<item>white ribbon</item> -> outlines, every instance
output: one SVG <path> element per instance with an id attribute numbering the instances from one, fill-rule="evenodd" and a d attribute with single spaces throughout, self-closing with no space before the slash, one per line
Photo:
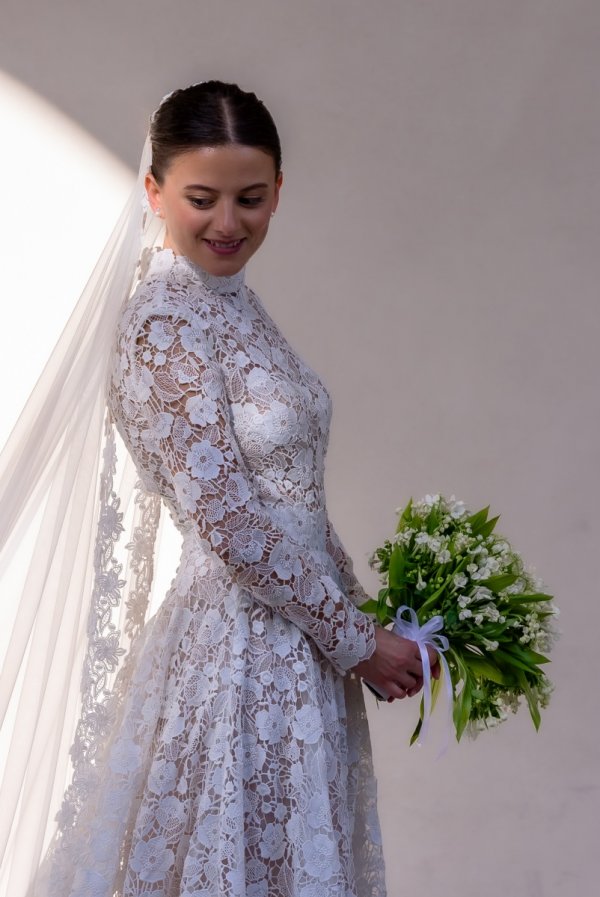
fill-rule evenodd
<path id="1" fill-rule="evenodd" d="M 397 611 L 392 631 L 401 636 L 416 642 L 420 651 L 423 667 L 423 692 L 424 708 L 422 724 L 417 741 L 419 747 L 423 744 L 428 731 L 431 712 L 431 671 L 427 645 L 431 645 L 437 652 L 443 671 L 447 705 L 447 716 L 444 743 L 439 756 L 446 752 L 452 720 L 453 692 L 449 668 L 444 653 L 449 647 L 449 642 L 447 637 L 438 633 L 443 629 L 443 619 L 442 615 L 435 615 L 420 627 L 415 610 L 403 604 Z M 402 617 L 408 611 L 411 620 L 407 620 Z"/>
<path id="2" fill-rule="evenodd" d="M 422 723 L 417 741 L 419 747 L 423 744 L 428 731 L 431 712 L 431 668 L 427 649 L 427 645 L 431 645 L 438 654 L 443 671 L 447 705 L 447 713 L 445 737 L 443 746 L 438 756 L 443 756 L 448 746 L 449 736 L 452 724 L 453 692 L 452 683 L 449 668 L 444 653 L 449 647 L 449 642 L 447 637 L 438 633 L 443 629 L 443 619 L 442 615 L 435 615 L 420 627 L 415 610 L 404 604 L 397 610 L 392 630 L 396 634 L 405 638 L 415 641 L 419 648 L 423 667 L 423 695 L 424 707 Z M 390 696 L 383 693 L 379 686 L 373 686 L 369 683 L 385 699 Z M 410 619 L 403 619 L 407 611 Z"/>

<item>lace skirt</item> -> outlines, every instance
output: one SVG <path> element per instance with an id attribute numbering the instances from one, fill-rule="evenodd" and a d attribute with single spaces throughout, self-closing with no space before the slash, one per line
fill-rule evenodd
<path id="1" fill-rule="evenodd" d="M 339 676 L 308 637 L 274 610 L 258 603 L 219 566 L 215 567 L 198 538 L 187 534 L 176 576 L 157 614 L 150 620 L 117 680 L 118 705 L 103 749 L 86 781 L 75 783 L 82 790 L 82 807 L 72 825 L 64 828 L 47 855 L 32 893 L 39 897 L 341 897 L 384 897 L 386 891 L 370 742 L 361 683 L 354 675 Z M 339 577 L 332 562 L 332 577 Z"/>

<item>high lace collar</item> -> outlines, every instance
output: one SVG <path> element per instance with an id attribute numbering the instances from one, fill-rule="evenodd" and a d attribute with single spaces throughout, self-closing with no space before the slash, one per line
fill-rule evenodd
<path id="1" fill-rule="evenodd" d="M 245 282 L 245 267 L 235 274 L 219 276 L 211 274 L 187 257 L 176 253 L 170 248 L 155 246 L 151 250 L 148 268 L 148 274 L 167 270 L 174 266 L 179 266 L 191 273 L 203 283 L 210 291 L 220 294 L 229 294 L 237 292 Z"/>

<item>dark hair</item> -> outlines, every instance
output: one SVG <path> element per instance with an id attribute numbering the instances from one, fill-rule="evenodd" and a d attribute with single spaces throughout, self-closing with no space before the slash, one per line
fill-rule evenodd
<path id="1" fill-rule="evenodd" d="M 152 164 L 150 170 L 158 184 L 162 185 L 167 170 L 173 158 L 177 155 L 197 147 L 211 147 L 235 144 L 256 147 L 273 157 L 276 175 L 281 171 L 281 146 L 275 123 L 266 106 L 251 92 L 245 92 L 236 84 L 212 80 L 173 91 L 160 105 L 151 118 L 150 129 L 152 148 Z"/>

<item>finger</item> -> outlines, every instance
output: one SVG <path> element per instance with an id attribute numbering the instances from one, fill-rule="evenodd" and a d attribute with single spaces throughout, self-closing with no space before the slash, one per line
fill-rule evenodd
<path id="1" fill-rule="evenodd" d="M 414 674 L 407 670 L 401 670 L 396 673 L 396 682 L 400 687 L 406 691 L 415 687 L 418 682 L 422 680 L 422 675 Z"/>
<path id="2" fill-rule="evenodd" d="M 426 646 L 431 668 L 432 667 L 435 666 L 439 660 L 437 651 L 429 645 Z"/>
<path id="3" fill-rule="evenodd" d="M 392 697 L 400 699 L 406 698 L 407 690 L 402 684 L 396 682 L 390 682 L 386 684 L 386 690 Z"/>

